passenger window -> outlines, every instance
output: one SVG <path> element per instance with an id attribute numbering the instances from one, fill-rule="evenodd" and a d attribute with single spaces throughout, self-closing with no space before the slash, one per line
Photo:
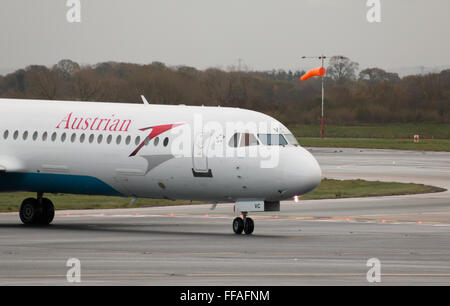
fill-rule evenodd
<path id="1" fill-rule="evenodd" d="M 100 134 L 100 136 L 99 134 L 97 140 L 98 144 L 101 144 L 103 139 L 103 135 Z"/>
<path id="2" fill-rule="evenodd" d="M 67 136 L 66 137 L 66 133 L 63 133 L 61 136 L 61 141 L 64 142 L 65 141 Z"/>
<path id="3" fill-rule="evenodd" d="M 232 137 L 229 142 L 229 146 L 232 147 L 237 147 L 238 145 L 239 140 L 240 136 L 240 133 L 235 133 Z"/>
<path id="4" fill-rule="evenodd" d="M 95 137 L 92 133 L 89 137 L 89 143 L 93 143 Z"/>
<path id="5" fill-rule="evenodd" d="M 28 133 L 26 130 L 23 134 L 23 140 L 27 140 L 28 134 Z"/>
<path id="6" fill-rule="evenodd" d="M 51 137 L 51 140 L 54 142 L 55 141 L 57 137 L 57 133 L 55 132 L 54 132 Z"/>
<path id="7" fill-rule="evenodd" d="M 126 142 L 126 145 L 129 145 L 131 142 L 131 138 L 132 137 L 128 136 L 126 138 L 125 144 Z"/>
<path id="8" fill-rule="evenodd" d="M 48 133 L 46 132 L 45 131 L 42 135 L 42 140 L 45 142 L 46 141 L 48 137 Z"/>
<path id="9" fill-rule="evenodd" d="M 7 129 L 4 133 L 4 135 L 3 135 L 5 140 L 8 139 L 9 133 L 9 132 Z"/>
<path id="10" fill-rule="evenodd" d="M 145 145 L 147 146 L 148 145 L 150 141 L 149 137 L 146 137 L 145 140 Z"/>
<path id="11" fill-rule="evenodd" d="M 85 134 L 81 134 L 80 137 L 79 141 L 80 139 L 80 143 L 83 143 L 85 140 L 86 135 Z"/>
<path id="12" fill-rule="evenodd" d="M 107 138 L 107 144 L 110 144 L 112 141 L 112 135 L 109 135 Z"/>
<path id="13" fill-rule="evenodd" d="M 138 145 L 140 144 L 140 138 L 138 135 L 135 139 L 135 144 Z"/>
<path id="14" fill-rule="evenodd" d="M 36 130 L 33 134 L 33 138 L 32 136 L 33 141 L 36 141 L 38 137 L 38 133 Z"/>
<path id="15" fill-rule="evenodd" d="M 13 136 L 14 140 L 18 140 L 17 139 L 19 135 L 19 133 L 17 130 L 15 131 Z"/>
<path id="16" fill-rule="evenodd" d="M 116 139 L 117 146 L 118 145 L 121 143 L 122 137 L 121 135 L 118 135 Z"/>
<path id="17" fill-rule="evenodd" d="M 167 146 L 169 142 L 169 138 L 167 137 L 165 138 L 163 143 L 164 147 L 168 147 Z"/>
<path id="18" fill-rule="evenodd" d="M 71 136 L 71 141 L 73 144 L 76 140 L 76 135 L 74 132 Z"/>
<path id="19" fill-rule="evenodd" d="M 157 146 L 159 143 L 159 137 L 156 137 L 154 140 L 154 146 Z"/>
<path id="20" fill-rule="evenodd" d="M 241 135 L 240 146 L 241 147 L 245 147 L 258 145 L 259 143 L 255 136 L 253 134 L 245 133 Z"/>

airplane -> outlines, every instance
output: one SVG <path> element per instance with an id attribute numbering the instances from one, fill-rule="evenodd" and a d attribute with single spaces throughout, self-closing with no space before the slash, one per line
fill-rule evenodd
<path id="1" fill-rule="evenodd" d="M 320 166 L 310 152 L 300 146 L 293 134 L 280 122 L 265 114 L 241 108 L 151 104 L 143 97 L 143 104 L 15 99 L 0 99 L 0 192 L 14 192 L 23 191 L 36 193 L 36 198 L 27 198 L 21 203 L 19 215 L 24 225 L 47 226 L 54 220 L 55 210 L 53 203 L 43 194 L 78 194 L 161 199 L 208 201 L 212 203 L 234 203 L 235 218 L 232 224 L 233 233 L 251 235 L 254 230 L 254 221 L 247 215 L 251 212 L 280 211 L 280 201 L 310 192 L 320 184 L 322 175 Z"/>

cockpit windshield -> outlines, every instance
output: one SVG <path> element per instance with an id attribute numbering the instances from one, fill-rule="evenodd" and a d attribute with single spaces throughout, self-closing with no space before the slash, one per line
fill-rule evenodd
<path id="1" fill-rule="evenodd" d="M 285 139 L 286 138 L 290 145 L 299 146 L 299 144 L 296 138 L 293 134 L 284 134 Z"/>
<path id="2" fill-rule="evenodd" d="M 300 146 L 297 140 L 293 134 L 257 134 L 258 140 L 254 135 L 250 133 L 235 133 L 229 142 L 229 146 L 234 147 L 245 147 L 258 145 L 260 144 L 270 146 L 287 146 L 285 145 Z"/>
<path id="3" fill-rule="evenodd" d="M 272 146 L 280 145 L 284 146 L 288 144 L 288 143 L 285 138 L 282 134 L 258 134 L 258 138 L 259 138 L 262 144 Z"/>
<path id="4" fill-rule="evenodd" d="M 258 141 L 254 135 L 249 133 L 235 133 L 229 142 L 229 146 L 234 147 L 246 147 L 259 145 Z"/>

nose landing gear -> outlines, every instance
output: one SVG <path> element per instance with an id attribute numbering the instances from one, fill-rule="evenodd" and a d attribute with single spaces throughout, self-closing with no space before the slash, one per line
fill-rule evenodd
<path id="1" fill-rule="evenodd" d="M 19 215 L 22 222 L 26 225 L 46 225 L 50 224 L 53 220 L 55 212 L 53 203 L 49 199 L 41 197 L 44 195 L 42 193 L 38 193 L 37 198 L 28 198 L 23 201 L 20 207 L 20 211 Z"/>
<path id="2" fill-rule="evenodd" d="M 249 235 L 253 233 L 254 229 L 254 220 L 248 217 L 246 212 L 242 212 L 243 218 L 239 217 L 235 218 L 233 222 L 233 230 L 235 234 L 242 234 L 243 231 L 246 235 Z"/>

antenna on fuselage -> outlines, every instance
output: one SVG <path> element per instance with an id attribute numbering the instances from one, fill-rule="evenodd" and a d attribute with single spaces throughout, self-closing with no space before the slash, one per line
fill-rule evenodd
<path id="1" fill-rule="evenodd" d="M 149 105 L 150 104 L 147 100 L 144 95 L 141 95 L 141 100 L 142 98 L 143 103 Z"/>

